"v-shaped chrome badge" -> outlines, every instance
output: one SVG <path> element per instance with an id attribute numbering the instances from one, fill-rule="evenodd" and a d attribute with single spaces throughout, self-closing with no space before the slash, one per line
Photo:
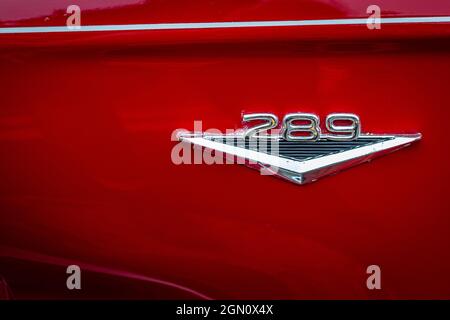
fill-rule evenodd
<path id="1" fill-rule="evenodd" d="M 292 113 L 285 116 L 282 123 L 281 128 L 277 129 L 279 122 L 276 115 L 265 113 L 243 115 L 244 123 L 255 122 L 255 125 L 238 131 L 232 134 L 185 133 L 179 134 L 179 140 L 219 152 L 245 160 L 244 163 L 252 167 L 262 169 L 265 174 L 272 174 L 286 179 L 297 184 L 303 184 L 312 182 L 322 177 L 370 160 L 376 157 L 402 148 L 421 138 L 421 134 L 385 134 L 381 135 L 361 134 L 360 120 L 355 114 L 339 113 L 330 114 L 326 119 L 326 133 L 322 133 L 319 119 L 316 115 L 308 113 Z"/>

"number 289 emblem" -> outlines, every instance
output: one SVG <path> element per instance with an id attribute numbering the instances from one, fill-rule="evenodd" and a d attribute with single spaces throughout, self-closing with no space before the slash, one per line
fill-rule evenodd
<path id="1" fill-rule="evenodd" d="M 327 139 L 331 141 L 349 141 L 357 139 L 360 135 L 360 122 L 359 117 L 353 114 L 341 113 L 336 113 L 328 115 L 326 119 L 326 128 L 330 134 L 321 134 L 320 120 L 317 115 L 309 113 L 290 113 L 285 116 L 282 123 L 281 135 L 276 138 L 281 138 L 287 141 L 316 141 L 320 139 Z M 279 121 L 277 115 L 266 113 L 257 113 L 253 114 L 247 114 L 243 116 L 243 122 L 247 123 L 258 120 L 263 122 L 263 123 L 250 128 L 245 131 L 244 137 L 249 138 L 256 136 L 259 133 L 272 129 L 276 129 L 279 125 Z M 348 123 L 349 124 L 339 126 L 335 124 L 339 121 Z M 277 136 L 271 136 L 274 138 Z"/>
<path id="2" fill-rule="evenodd" d="M 285 115 L 281 123 L 276 115 L 269 113 L 243 114 L 244 128 L 232 134 L 222 135 L 196 132 L 192 133 L 183 133 L 178 136 L 179 140 L 227 154 L 245 160 L 245 164 L 255 168 L 263 169 L 265 173 L 272 174 L 286 179 L 297 184 L 303 184 L 314 181 L 322 177 L 372 159 L 373 158 L 402 148 L 421 138 L 421 134 L 361 134 L 361 121 L 357 115 L 348 113 L 332 113 L 326 117 L 324 131 L 321 127 L 320 119 L 317 115 L 310 113 L 290 113 Z"/>

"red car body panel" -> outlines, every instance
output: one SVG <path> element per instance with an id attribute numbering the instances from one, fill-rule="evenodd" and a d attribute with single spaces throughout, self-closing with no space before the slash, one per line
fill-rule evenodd
<path id="1" fill-rule="evenodd" d="M 450 23 L 411 24 L 382 25 L 381 30 L 369 30 L 365 25 L 177 30 L 0 34 L 0 272 L 11 295 L 17 298 L 132 298 L 295 299 L 450 298 L 450 208 L 448 196 L 450 140 L 445 138 L 450 111 Z M 302 187 L 235 165 L 176 165 L 171 162 L 172 132 L 178 128 L 193 130 L 193 120 L 203 120 L 203 128 L 239 128 L 242 112 L 272 112 L 280 116 L 295 111 L 313 112 L 323 117 L 332 112 L 351 112 L 359 115 L 364 133 L 422 133 L 424 139 L 408 148 Z M 366 18 L 369 1 L 235 1 L 78 1 L 82 10 L 82 25 L 112 25 L 144 23 Z M 39 5 L 17 0 L 0 3 L 0 27 L 65 26 L 67 1 L 42 1 Z M 449 1 L 379 1 L 383 17 L 450 16 Z M 80 293 L 65 289 L 65 266 L 78 263 L 85 272 Z M 382 266 L 382 291 L 371 291 L 366 288 L 366 268 L 373 263 Z"/>

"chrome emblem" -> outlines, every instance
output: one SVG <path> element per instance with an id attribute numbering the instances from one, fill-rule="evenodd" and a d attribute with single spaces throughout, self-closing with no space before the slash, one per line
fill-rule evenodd
<path id="1" fill-rule="evenodd" d="M 262 174 L 279 176 L 297 184 L 305 184 L 347 168 L 370 160 L 376 157 L 402 148 L 421 138 L 421 134 L 361 134 L 361 123 L 358 115 L 347 113 L 334 113 L 327 116 L 325 122 L 326 131 L 321 130 L 319 117 L 311 113 L 287 113 L 280 124 L 277 115 L 267 113 L 243 114 L 244 128 L 232 133 L 222 134 L 202 132 L 183 132 L 178 134 L 178 140 L 197 146 L 213 150 L 242 160 L 251 167 L 260 169 Z"/>

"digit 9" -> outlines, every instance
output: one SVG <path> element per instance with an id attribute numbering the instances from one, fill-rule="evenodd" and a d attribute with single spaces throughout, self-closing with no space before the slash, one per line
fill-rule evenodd
<path id="1" fill-rule="evenodd" d="M 326 135 L 327 140 L 338 141 L 347 141 L 354 140 L 358 138 L 361 132 L 361 126 L 360 122 L 359 117 L 354 114 L 346 113 L 332 113 L 327 116 L 326 121 L 326 128 L 330 134 Z M 335 122 L 337 121 L 342 121 L 349 122 L 349 125 L 336 125 Z"/>

